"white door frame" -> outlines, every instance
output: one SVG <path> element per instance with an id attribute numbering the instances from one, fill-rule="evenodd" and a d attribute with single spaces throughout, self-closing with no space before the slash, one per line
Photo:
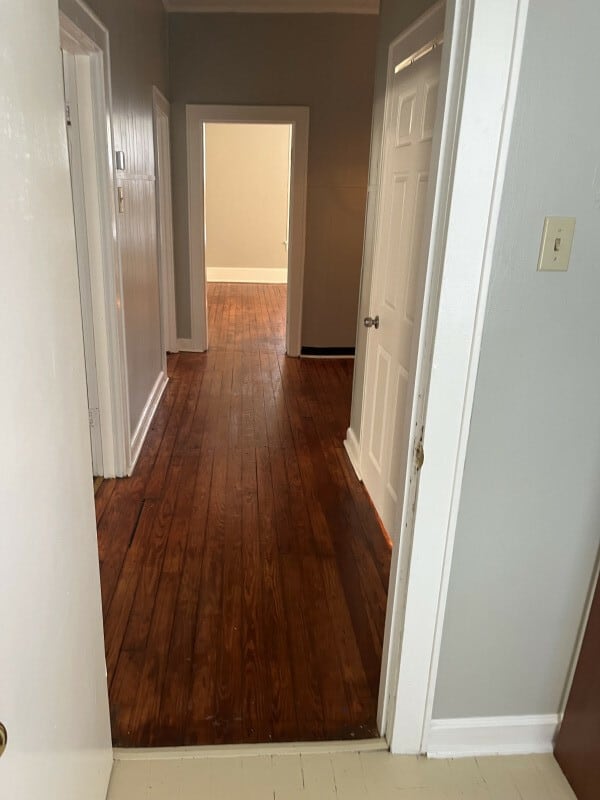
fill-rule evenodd
<path id="1" fill-rule="evenodd" d="M 433 142 L 429 213 L 431 218 L 430 245 L 424 279 L 422 324 L 414 343 L 414 389 L 406 433 L 405 452 L 412 465 L 417 437 L 424 431 L 425 462 L 418 481 L 411 479 L 412 469 L 407 469 L 403 509 L 395 527 L 383 653 L 378 714 L 379 728 L 394 753 L 426 753 L 431 720 L 449 576 L 495 236 L 529 0 L 448 0 L 445 17 L 437 128 Z M 444 7 L 440 2 L 391 44 L 390 52 L 397 63 L 412 55 L 428 38 L 432 21 L 438 23 Z"/>
<path id="2" fill-rule="evenodd" d="M 159 122 L 160 118 L 166 119 L 167 129 L 169 131 L 170 117 L 170 104 L 157 87 L 153 85 L 153 111 L 155 158 L 158 262 L 160 273 L 161 320 L 163 351 L 178 352 L 176 326 L 175 288 L 174 269 L 173 228 L 170 133 L 167 138 L 166 152 L 163 152 L 165 145 L 160 135 Z M 166 362 L 162 367 L 166 376 Z"/>
<path id="3" fill-rule="evenodd" d="M 287 313 L 286 338 L 286 351 L 289 356 L 300 356 L 305 250 L 306 208 L 309 114 L 308 107 L 221 106 L 186 105 L 188 193 L 188 222 L 190 265 L 191 340 L 179 340 L 179 350 L 205 351 L 208 345 L 208 335 L 206 305 L 206 279 L 204 225 L 204 124 L 228 122 L 264 124 L 291 124 L 291 163 L 290 186 Z"/>
<path id="4" fill-rule="evenodd" d="M 61 37 L 69 37 L 79 48 L 76 58 L 78 79 L 88 83 L 88 92 L 82 96 L 90 104 L 85 117 L 94 121 L 82 143 L 87 149 L 81 154 L 85 165 L 95 164 L 95 169 L 86 169 L 91 205 L 85 209 L 90 245 L 94 252 L 90 260 L 90 272 L 102 442 L 103 476 L 108 477 L 128 475 L 131 467 L 131 454 L 125 330 L 122 296 L 122 276 L 117 234 L 115 172 L 113 160 L 112 107 L 111 98 L 109 32 L 81 0 L 59 0 Z"/>
<path id="5" fill-rule="evenodd" d="M 94 306 L 92 292 L 91 262 L 94 256 L 93 250 L 94 230 L 88 231 L 88 218 L 92 225 L 98 220 L 90 206 L 90 200 L 85 191 L 90 182 L 95 183 L 95 165 L 81 155 L 88 148 L 93 135 L 93 125 L 90 100 L 89 61 L 86 54 L 81 54 L 81 46 L 62 29 L 60 33 L 63 53 L 63 70 L 65 97 L 67 108 L 67 134 L 77 257 L 79 291 L 84 349 L 90 435 L 92 468 L 94 476 L 104 475 L 104 470 L 98 377 L 96 365 L 96 351 L 94 329 Z"/>

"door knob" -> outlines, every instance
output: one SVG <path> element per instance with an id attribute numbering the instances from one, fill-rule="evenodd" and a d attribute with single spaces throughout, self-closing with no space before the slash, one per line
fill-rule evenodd
<path id="1" fill-rule="evenodd" d="M 374 327 L 375 329 L 379 329 L 379 317 L 378 315 L 374 317 L 365 317 L 363 322 L 365 327 L 368 328 Z"/>
<path id="2" fill-rule="evenodd" d="M 2 756 L 6 748 L 7 744 L 7 740 L 8 738 L 6 729 L 4 725 L 0 721 L 0 756 Z"/>

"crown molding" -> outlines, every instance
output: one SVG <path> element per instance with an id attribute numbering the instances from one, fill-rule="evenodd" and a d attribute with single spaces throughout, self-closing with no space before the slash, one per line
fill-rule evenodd
<path id="1" fill-rule="evenodd" d="M 259 0 L 255 2 L 248 0 L 163 0 L 164 5 L 167 12 L 200 13 L 324 13 L 350 14 L 379 14 L 379 0 Z"/>

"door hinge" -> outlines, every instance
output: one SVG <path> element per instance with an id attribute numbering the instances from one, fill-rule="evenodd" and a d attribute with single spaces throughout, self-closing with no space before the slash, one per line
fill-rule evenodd
<path id="1" fill-rule="evenodd" d="M 66 123 L 67 127 L 72 125 L 71 116 L 71 111 L 69 103 L 65 104 L 65 113 Z"/>

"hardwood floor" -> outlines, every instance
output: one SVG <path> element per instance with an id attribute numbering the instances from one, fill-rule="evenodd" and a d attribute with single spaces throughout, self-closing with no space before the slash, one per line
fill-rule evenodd
<path id="1" fill-rule="evenodd" d="M 361 484 L 357 481 L 342 445 L 349 417 L 353 361 L 290 359 L 284 355 L 285 287 L 269 285 L 209 284 L 209 352 L 169 356 L 169 381 L 132 478 L 103 481 L 95 494 L 113 739 L 116 746 L 149 746 L 376 737 L 376 709 L 391 549 Z"/>

